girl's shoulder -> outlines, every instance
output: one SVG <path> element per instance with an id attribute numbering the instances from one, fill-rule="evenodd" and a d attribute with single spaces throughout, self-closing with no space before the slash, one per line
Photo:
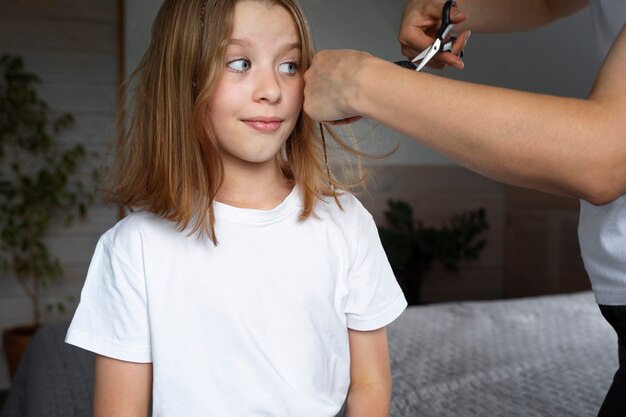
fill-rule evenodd
<path id="1" fill-rule="evenodd" d="M 174 223 L 148 211 L 137 211 L 129 214 L 119 221 L 111 228 L 103 234 L 101 239 L 111 246 L 120 247 L 124 247 L 135 246 L 142 241 L 146 239 L 164 239 L 179 233 Z"/>
<path id="2" fill-rule="evenodd" d="M 347 191 L 340 190 L 336 192 L 337 199 L 341 205 L 344 209 L 357 210 L 366 210 L 362 204 L 358 198 L 353 194 Z M 326 204 L 337 206 L 336 202 L 335 197 L 331 196 L 324 196 L 323 199 Z"/>
<path id="3" fill-rule="evenodd" d="M 371 215 L 356 196 L 346 191 L 337 191 L 337 200 L 332 196 L 324 196 L 321 202 L 316 209 L 316 211 L 327 215 L 338 220 L 351 219 L 357 220 L 363 218 L 371 218 Z"/>

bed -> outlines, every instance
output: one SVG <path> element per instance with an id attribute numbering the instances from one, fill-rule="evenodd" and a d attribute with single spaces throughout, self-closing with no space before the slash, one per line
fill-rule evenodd
<path id="1" fill-rule="evenodd" d="M 617 366 L 617 345 L 616 336 L 602 317 L 590 292 L 573 294 L 498 301 L 449 303 L 410 307 L 388 329 L 394 388 L 390 416 L 395 417 L 439 416 L 570 417 L 596 415 Z M 0 417 L 91 417 L 91 397 L 94 356 L 89 353 L 63 343 L 67 322 L 46 325 L 36 336 L 19 369 Z"/>

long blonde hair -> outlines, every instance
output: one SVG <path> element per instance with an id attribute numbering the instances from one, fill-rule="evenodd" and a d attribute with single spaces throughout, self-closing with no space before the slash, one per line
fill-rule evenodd
<path id="1" fill-rule="evenodd" d="M 132 210 L 141 209 L 149 211 L 176 223 L 179 229 L 207 235 L 216 244 L 213 200 L 223 180 L 224 172 L 217 145 L 217 140 L 206 114 L 207 105 L 219 82 L 223 71 L 225 50 L 232 32 L 235 6 L 239 0 L 165 0 L 153 24 L 151 43 L 141 62 L 131 78 L 134 82 L 133 101 L 129 112 L 130 118 L 120 112 L 114 158 L 104 198 Z M 321 130 L 302 110 L 295 126 L 278 158 L 285 176 L 300 188 L 303 207 L 300 217 L 303 221 L 312 214 L 317 200 L 324 196 L 335 196 L 335 201 L 340 205 L 334 190 L 348 189 L 348 185 L 343 183 L 330 174 Z M 309 68 L 315 51 L 307 21 L 297 0 L 259 0 L 272 4 L 280 5 L 290 12 L 299 32 L 302 51 L 302 72 Z M 329 130 L 330 135 L 344 148 L 350 149 Z"/>

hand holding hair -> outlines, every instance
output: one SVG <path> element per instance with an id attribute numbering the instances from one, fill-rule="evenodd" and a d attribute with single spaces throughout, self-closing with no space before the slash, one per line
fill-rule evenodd
<path id="1" fill-rule="evenodd" d="M 317 121 L 339 124 L 351 123 L 360 119 L 361 114 L 354 107 L 362 90 L 360 73 L 363 67 L 372 56 L 365 52 L 349 50 L 329 50 L 319 52 L 315 55 L 311 67 L 304 75 L 305 85 L 303 110 L 312 118 Z"/>

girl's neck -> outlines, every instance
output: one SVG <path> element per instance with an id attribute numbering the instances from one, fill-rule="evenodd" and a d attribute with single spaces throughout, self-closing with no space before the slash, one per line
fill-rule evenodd
<path id="1" fill-rule="evenodd" d="M 263 168 L 239 165 L 233 166 L 225 161 L 224 168 L 224 179 L 223 183 L 218 191 L 215 199 L 219 202 L 236 207 L 269 210 L 279 205 L 293 189 L 293 183 L 284 176 L 278 164 L 274 163 Z"/>

